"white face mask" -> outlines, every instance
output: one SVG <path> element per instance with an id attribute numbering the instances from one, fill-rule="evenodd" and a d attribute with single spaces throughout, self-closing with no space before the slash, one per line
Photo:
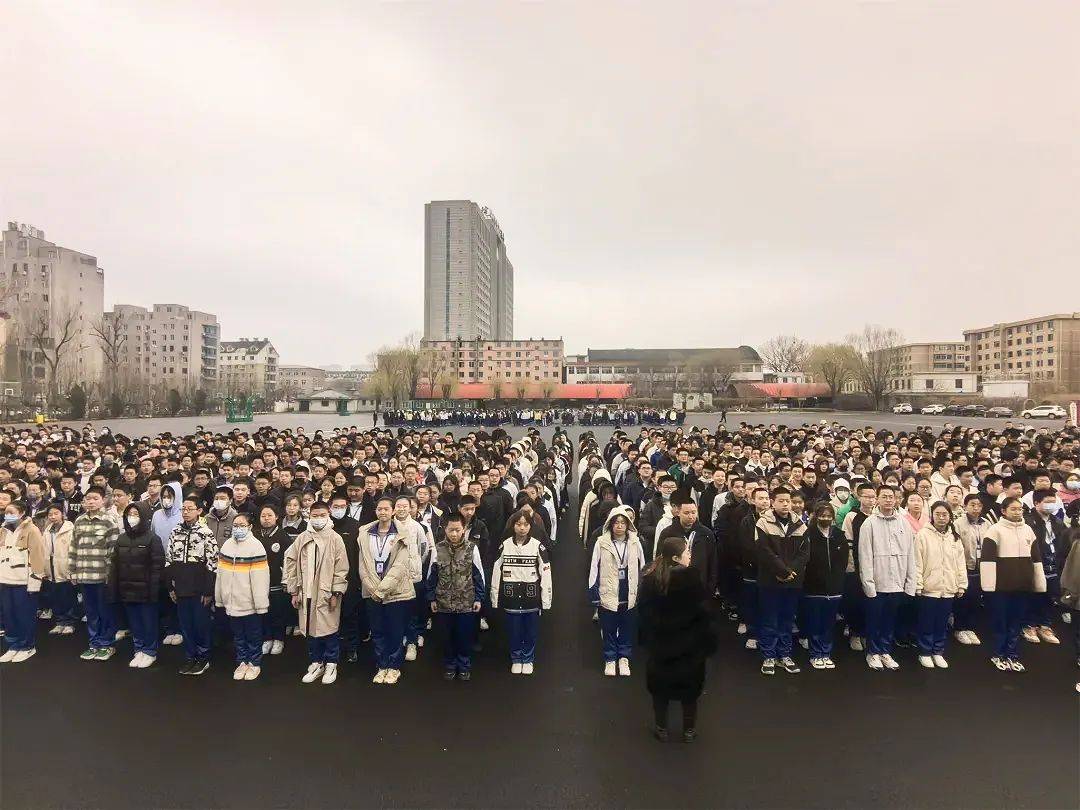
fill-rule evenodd
<path id="1" fill-rule="evenodd" d="M 345 516 L 346 510 L 342 508 L 336 508 L 329 510 L 332 518 L 339 520 Z"/>
<path id="2" fill-rule="evenodd" d="M 139 527 L 141 523 L 141 518 L 136 514 L 132 514 L 127 517 L 127 521 L 128 525 L 131 529 L 135 529 Z"/>
<path id="3" fill-rule="evenodd" d="M 319 531 L 326 527 L 328 522 L 328 518 L 324 517 L 313 517 L 310 522 L 313 529 Z"/>
<path id="4" fill-rule="evenodd" d="M 223 512 L 228 509 L 229 501 L 225 499 L 216 499 L 214 502 L 214 508 L 219 512 Z"/>

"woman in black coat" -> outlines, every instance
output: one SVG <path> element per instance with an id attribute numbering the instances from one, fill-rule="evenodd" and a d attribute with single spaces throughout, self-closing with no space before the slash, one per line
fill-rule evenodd
<path id="1" fill-rule="evenodd" d="M 696 721 L 697 701 L 703 689 L 705 674 L 705 660 L 716 650 L 716 640 L 707 606 L 707 595 L 698 569 L 690 567 L 690 551 L 684 537 L 680 535 L 663 538 L 659 554 L 646 571 L 642 582 L 641 613 L 649 653 L 646 672 L 648 689 L 653 698 L 655 724 L 653 736 L 662 741 L 668 740 L 667 713 L 669 701 L 678 700 L 683 708 L 683 741 L 689 743 L 696 738 Z"/>
<path id="2" fill-rule="evenodd" d="M 131 629 L 136 654 L 129 665 L 134 668 L 147 668 L 155 662 L 159 645 L 159 616 L 158 601 L 162 573 L 165 564 L 164 543 L 151 529 L 152 509 L 143 501 L 135 501 L 126 508 L 122 516 L 122 531 L 119 535 L 113 557 L 111 581 L 117 600 L 122 603 Z"/>

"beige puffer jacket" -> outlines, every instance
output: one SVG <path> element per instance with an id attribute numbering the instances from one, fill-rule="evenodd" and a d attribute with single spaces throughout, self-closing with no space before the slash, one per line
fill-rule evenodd
<path id="1" fill-rule="evenodd" d="M 937 598 L 950 598 L 967 589 L 967 570 L 963 543 L 954 533 L 948 530 L 944 533 L 939 532 L 933 525 L 928 525 L 916 534 L 914 544 L 916 567 L 916 595 Z"/>

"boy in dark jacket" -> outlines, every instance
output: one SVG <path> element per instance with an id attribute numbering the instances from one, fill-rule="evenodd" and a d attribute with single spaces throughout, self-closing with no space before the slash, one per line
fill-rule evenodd
<path id="1" fill-rule="evenodd" d="M 807 535 L 809 543 L 809 555 L 806 567 L 803 591 L 803 607 L 800 631 L 809 644 L 811 666 L 816 669 L 834 669 L 835 665 L 831 658 L 834 625 L 844 586 L 845 575 L 850 554 L 847 539 L 841 529 L 835 526 L 835 512 L 830 503 L 817 503 Z"/>
<path id="2" fill-rule="evenodd" d="M 210 666 L 212 615 L 211 610 L 214 594 L 218 555 L 218 548 L 213 532 L 198 520 L 202 511 L 199 495 L 189 495 L 184 498 L 181 511 L 181 522 L 170 535 L 166 552 L 165 576 L 169 586 L 170 598 L 176 603 L 187 659 L 179 674 L 196 676 L 203 674 Z"/>
<path id="3" fill-rule="evenodd" d="M 796 675 L 800 670 L 791 657 L 792 644 L 791 629 L 794 621 L 810 551 L 809 542 L 805 536 L 807 527 L 791 513 L 791 492 L 782 486 L 771 493 L 771 508 L 760 517 L 756 524 L 760 626 L 759 646 L 763 659 L 762 674 L 774 675 L 777 659 L 786 672 Z"/>
<path id="4" fill-rule="evenodd" d="M 1059 503 L 1057 494 L 1054 490 L 1048 488 L 1037 490 L 1033 494 L 1032 501 L 1035 508 L 1026 515 L 1026 522 L 1032 529 L 1039 543 L 1047 586 L 1045 592 L 1031 594 L 1027 612 L 1022 631 L 1023 638 L 1030 643 L 1043 642 L 1053 644 L 1061 643 L 1051 627 L 1051 615 L 1060 595 L 1059 576 L 1069 550 L 1068 529 L 1055 513 Z"/>
<path id="5" fill-rule="evenodd" d="M 342 607 L 340 617 L 340 632 L 342 645 L 346 660 L 350 663 L 357 663 L 360 640 L 367 635 L 366 618 L 366 611 L 362 609 L 362 602 L 359 575 L 359 547 L 358 543 L 360 523 L 348 515 L 348 497 L 343 494 L 336 494 L 330 500 L 330 516 L 333 528 L 341 537 L 344 544 L 349 565 L 346 590 L 342 598 Z"/>

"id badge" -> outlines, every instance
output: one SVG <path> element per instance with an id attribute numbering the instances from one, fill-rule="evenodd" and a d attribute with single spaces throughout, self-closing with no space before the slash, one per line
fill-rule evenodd
<path id="1" fill-rule="evenodd" d="M 386 561 L 376 561 L 376 572 L 380 578 L 384 577 Z"/>
<path id="2" fill-rule="evenodd" d="M 620 568 L 619 574 L 620 580 L 626 581 L 628 577 L 628 568 Z"/>

